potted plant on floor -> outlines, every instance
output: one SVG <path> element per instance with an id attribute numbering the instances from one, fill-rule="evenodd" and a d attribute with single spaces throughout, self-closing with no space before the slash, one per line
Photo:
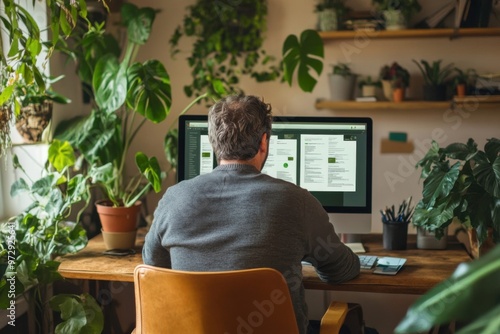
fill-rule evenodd
<path id="1" fill-rule="evenodd" d="M 383 66 L 380 72 L 380 78 L 382 85 L 384 96 L 388 101 L 394 101 L 394 89 L 397 88 L 401 90 L 398 93 L 399 96 L 404 97 L 406 89 L 409 85 L 410 75 L 408 71 L 396 62 L 395 62 L 390 65 L 392 66 L 387 65 Z"/>
<path id="2" fill-rule="evenodd" d="M 345 0 L 321 0 L 316 4 L 315 9 L 318 15 L 318 27 L 320 31 L 335 31 L 341 29 L 343 26 L 343 21 L 349 9 L 345 6 Z"/>
<path id="3" fill-rule="evenodd" d="M 372 1 L 377 11 L 381 13 L 385 20 L 385 24 L 386 30 L 399 30 L 407 28 L 411 18 L 417 13 L 421 10 L 421 6 L 417 0 L 374 0 Z"/>
<path id="4" fill-rule="evenodd" d="M 481 253 L 491 248 L 493 243 L 499 243 L 500 237 L 500 139 L 492 138 L 487 140 L 483 150 L 479 150 L 474 140 L 470 138 L 467 143 L 453 143 L 441 149 L 435 141 L 424 158 L 419 161 L 417 165 L 422 168 L 421 177 L 424 181 L 422 193 L 423 197 L 416 206 L 413 218 L 413 224 L 434 233 L 438 239 L 444 234 L 444 230 L 454 220 L 459 221 L 468 232 L 473 256 L 478 257 Z"/>
<path id="5" fill-rule="evenodd" d="M 127 40 L 122 57 L 116 47 L 117 43 L 110 43 L 111 36 L 106 33 L 100 24 L 96 24 L 83 38 L 77 47 L 75 57 L 78 61 L 79 73 L 84 73 L 91 79 L 93 96 L 96 107 L 89 116 L 60 124 L 54 136 L 69 141 L 80 152 L 90 168 L 88 172 L 91 176 L 93 184 L 98 186 L 102 191 L 104 198 L 96 203 L 98 212 L 105 211 L 106 216 L 113 218 L 109 227 L 105 220 L 105 215 L 100 217 L 104 232 L 132 233 L 136 231 L 141 204 L 141 200 L 151 189 L 158 193 L 161 189 L 162 172 L 156 156 L 150 158 L 142 152 L 129 152 L 138 133 L 146 122 L 160 123 L 165 120 L 170 111 L 171 101 L 171 89 L 169 76 L 163 65 L 157 60 L 147 60 L 141 63 L 134 60 L 140 46 L 148 41 L 156 14 L 155 10 L 149 7 L 141 8 L 125 2 L 121 8 L 121 19 L 126 28 Z M 126 176 L 125 162 L 132 153 L 139 172 L 131 177 Z M 125 218 L 116 216 L 118 212 L 125 212 Z M 127 211 L 134 210 L 132 214 Z"/>
<path id="6" fill-rule="evenodd" d="M 353 100 L 353 95 L 355 84 L 356 76 L 351 70 L 349 65 L 344 63 L 338 63 L 332 66 L 332 72 L 328 75 L 329 80 L 330 92 L 331 100 L 336 101 L 349 100 Z"/>
<path id="7" fill-rule="evenodd" d="M 4 224 L 0 224 L 0 263 L 8 264 L 0 280 L 0 305 L 4 310 L 18 297 L 24 295 L 28 298 L 30 307 L 29 314 L 34 316 L 37 324 L 36 333 L 54 333 L 54 327 L 50 311 L 46 304 L 51 296 L 50 289 L 53 282 L 63 279 L 57 271 L 59 265 L 58 256 L 76 252 L 85 247 L 87 243 L 87 237 L 77 215 L 76 223 L 68 221 L 76 205 L 83 204 L 80 214 L 90 199 L 88 184 L 90 177 L 77 173 L 72 170 L 77 160 L 70 144 L 54 140 L 49 147 L 46 168 L 42 177 L 32 181 L 16 157 L 13 158 L 14 166 L 26 176 L 18 179 L 11 187 L 11 196 L 26 194 L 31 200 L 24 211 Z M 57 311 L 62 311 L 64 321 L 55 327 L 55 333 L 101 333 L 103 326 L 103 316 L 99 306 L 91 296 L 85 294 L 80 296 L 72 295 L 56 295 L 57 300 L 52 303 Z"/>
<path id="8" fill-rule="evenodd" d="M 441 101 L 446 100 L 447 96 L 447 81 L 450 77 L 454 70 L 454 67 L 452 63 L 445 66 L 441 67 L 442 60 L 433 61 L 431 66 L 426 60 L 421 60 L 420 63 L 413 59 L 412 61 L 417 65 L 423 76 L 425 83 L 423 89 L 423 99 L 427 101 Z"/>

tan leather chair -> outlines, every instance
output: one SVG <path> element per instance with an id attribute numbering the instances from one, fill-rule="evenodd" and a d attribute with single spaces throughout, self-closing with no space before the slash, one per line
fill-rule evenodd
<path id="1" fill-rule="evenodd" d="M 187 272 L 161 268 L 145 265 L 140 265 L 135 268 L 134 276 L 136 308 L 136 334 L 174 333 L 207 334 L 217 333 L 224 334 L 242 333 L 265 334 L 287 333 L 291 334 L 298 333 L 294 312 L 287 284 L 281 273 L 273 269 L 265 268 L 219 272 Z M 348 304 L 335 302 L 330 305 L 321 323 L 321 333 L 338 333 L 348 311 Z"/>

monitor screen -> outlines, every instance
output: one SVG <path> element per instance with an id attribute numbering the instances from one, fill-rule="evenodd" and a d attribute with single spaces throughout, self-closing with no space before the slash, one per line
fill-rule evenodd
<path id="1" fill-rule="evenodd" d="M 372 120 L 368 118 L 279 116 L 273 118 L 272 134 L 270 142 L 269 155 L 262 172 L 277 178 L 284 179 L 310 191 L 321 203 L 328 213 L 371 214 L 372 190 Z M 189 179 L 203 173 L 208 173 L 217 165 L 216 158 L 208 139 L 208 127 L 207 116 L 182 115 L 179 119 L 179 152 L 178 181 Z M 371 232 L 365 227 L 362 232 Z M 347 233 L 344 228 L 339 228 Z"/>

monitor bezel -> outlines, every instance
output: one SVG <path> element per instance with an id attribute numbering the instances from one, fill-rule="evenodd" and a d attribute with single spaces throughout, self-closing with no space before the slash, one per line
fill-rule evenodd
<path id="1" fill-rule="evenodd" d="M 371 118 L 365 117 L 353 117 L 297 116 L 273 116 L 273 123 L 278 122 L 314 122 L 337 123 L 343 123 L 366 124 L 367 137 L 366 166 L 367 170 L 366 181 L 366 187 L 365 206 L 351 206 L 347 207 L 341 206 L 323 206 L 328 213 L 372 213 L 372 197 L 373 151 L 373 122 Z M 185 179 L 184 165 L 185 151 L 185 123 L 191 121 L 208 121 L 208 115 L 180 115 L 178 122 L 178 157 L 177 180 L 178 182 Z"/>

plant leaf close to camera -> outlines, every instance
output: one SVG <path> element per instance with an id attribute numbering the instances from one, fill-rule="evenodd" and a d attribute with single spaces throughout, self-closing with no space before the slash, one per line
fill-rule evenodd
<path id="1" fill-rule="evenodd" d="M 394 333 L 419 333 L 429 331 L 434 325 L 445 324 L 455 321 L 471 322 L 464 330 L 456 333 L 497 333 L 498 327 L 494 327 L 496 331 L 486 331 L 489 325 L 499 322 L 498 312 L 500 300 L 500 255 L 500 244 L 494 249 L 477 260 L 467 263 L 461 263 L 450 277 L 419 298 L 409 309 L 406 315 L 396 328 Z M 481 328 L 486 330 L 478 329 L 472 332 L 466 328 Z M 495 310 L 497 312 L 489 312 Z"/>

